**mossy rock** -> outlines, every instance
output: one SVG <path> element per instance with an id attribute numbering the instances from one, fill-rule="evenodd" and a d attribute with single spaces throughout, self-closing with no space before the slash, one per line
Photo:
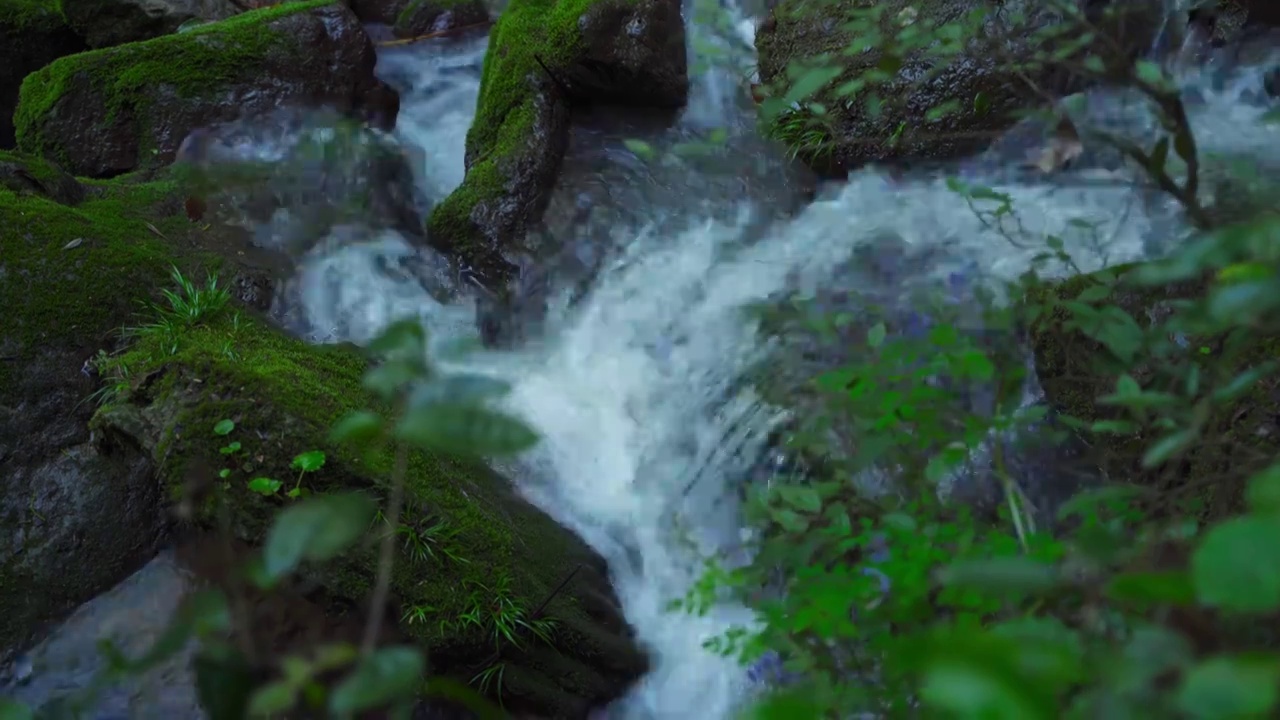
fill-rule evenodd
<path id="1" fill-rule="evenodd" d="M 189 270 L 208 257 L 195 245 L 194 228 L 181 214 L 172 183 L 79 182 L 39 158 L 0 151 L 0 305 L 7 309 L 4 323 L 0 323 L 0 467 L 0 643 L 0 657 L 20 648 L 41 628 L 127 576 L 154 554 L 163 526 L 162 497 L 147 460 L 135 452 L 103 453 L 92 441 L 86 424 L 95 406 L 90 396 L 98 386 L 86 362 L 100 349 L 110 348 L 114 334 L 166 281 L 171 261 Z M 157 232 L 176 242 L 172 247 Z"/>
<path id="2" fill-rule="evenodd" d="M 865 164 L 879 162 L 922 162 L 953 159 L 978 152 L 1017 122 L 1021 113 L 1041 105 L 1045 98 L 1076 90 L 1079 84 L 1058 68 L 1028 69 L 1025 63 L 1039 46 L 1029 46 L 1025 38 L 1055 19 L 1033 3 L 1013 3 L 1028 15 L 1015 27 L 1009 4 L 988 0 L 782 0 L 756 34 L 759 77 L 771 96 L 784 97 L 796 81 L 814 67 L 839 67 L 839 75 L 806 102 L 820 102 L 828 111 L 820 117 L 801 111 L 785 112 L 773 122 L 773 134 L 819 173 L 838 176 Z M 946 36 L 946 26 L 984 35 L 956 57 L 932 57 L 915 49 L 890 58 L 883 50 L 897 37 L 914 48 L 919 42 L 904 39 L 909 35 L 928 38 Z M 1113 20 L 1113 33 L 1147 50 L 1150 28 L 1160 25 L 1149 15 L 1161 3 L 1141 0 Z M 856 37 L 850 26 L 870 21 L 872 9 L 879 17 L 875 40 Z M 866 83 L 881 100 L 879 113 L 868 110 L 867 92 L 850 83 Z M 991 13 L 980 30 L 965 18 L 984 10 Z M 932 119 L 929 112 L 949 106 L 951 111 Z"/>
<path id="3" fill-rule="evenodd" d="M 406 525 L 421 533 L 435 528 L 445 535 L 428 553 L 400 543 L 393 583 L 393 618 L 405 618 L 399 629 L 429 652 L 434 671 L 469 680 L 491 662 L 495 646 L 489 630 L 477 630 L 459 621 L 478 597 L 490 602 L 506 582 L 511 600 L 530 613 L 549 599 L 542 616 L 556 620 L 552 646 L 526 636 L 519 648 L 504 644 L 501 659 L 507 665 L 502 698 L 508 708 L 554 717 L 574 717 L 591 704 L 616 697 L 647 668 L 645 658 L 633 646 L 606 579 L 604 561 L 572 533 L 520 497 L 509 481 L 475 462 L 413 454 L 409 462 Z M 289 466 L 296 454 L 317 449 L 326 453 L 325 466 L 300 480 L 308 492 L 358 491 L 383 496 L 393 462 L 389 452 L 364 453 L 328 442 L 328 431 L 345 412 L 380 405 L 361 385 L 366 359 L 353 346 L 308 346 L 252 318 L 227 316 L 181 333 L 175 348 L 146 339 L 116 360 L 134 381 L 122 398 L 98 412 L 93 427 L 144 447 L 177 501 L 193 476 L 231 469 L 225 488 L 233 504 L 233 522 L 240 537 L 252 544 L 261 542 L 274 516 L 290 499 L 257 495 L 246 486 L 255 477 L 278 478 L 290 488 L 299 474 Z M 367 544 L 332 563 L 307 569 L 307 579 L 344 607 L 360 608 L 368 601 L 376 565 L 376 522 Z M 234 420 L 236 429 L 223 439 L 212 430 L 223 419 Z M 202 505 L 194 509 L 196 522 L 213 523 L 213 509 Z M 229 441 L 240 442 L 242 450 L 228 457 L 218 450 Z"/>
<path id="4" fill-rule="evenodd" d="M 14 120 L 19 148 L 55 160 L 78 176 L 105 177 L 169 164 L 183 139 L 196 128 L 269 112 L 280 104 L 331 105 L 346 113 L 381 113 L 383 125 L 395 121 L 386 104 L 398 106 L 398 98 L 372 74 L 376 60 L 373 44 L 351 11 L 332 0 L 312 0 L 269 7 L 181 33 L 65 57 L 25 78 Z"/>
<path id="5" fill-rule="evenodd" d="M 0 149 L 12 148 L 16 143 L 13 120 L 22 81 L 29 74 L 64 56 L 87 50 L 85 43 L 69 26 L 56 0 L 0 0 Z"/>
<path id="6" fill-rule="evenodd" d="M 675 109 L 685 104 L 688 88 L 685 36 L 679 1 L 671 0 L 512 0 L 491 31 L 474 121 L 466 139 L 466 175 L 463 184 L 434 209 L 427 224 L 430 243 L 463 259 L 495 288 L 501 288 L 512 273 L 523 250 L 520 245 L 526 231 L 543 213 L 568 142 L 569 106 L 573 103 L 606 102 Z"/>
<path id="7" fill-rule="evenodd" d="M 101 48 L 150 39 L 175 32 L 186 23 L 193 22 L 222 20 L 240 13 L 242 9 L 228 0 L 96 0 L 61 0 L 60 4 L 71 26 L 93 48 Z"/>
<path id="8" fill-rule="evenodd" d="M 1085 423 L 1130 418 L 1119 409 L 1100 402 L 1097 398 L 1114 393 L 1119 376 L 1128 373 L 1146 390 L 1182 393 L 1180 371 L 1197 365 L 1202 388 L 1221 387 L 1238 375 L 1278 356 L 1280 338 L 1247 333 L 1223 337 L 1197 337 L 1170 330 L 1163 324 L 1189 303 L 1204 297 L 1213 280 L 1206 278 L 1153 287 L 1136 283 L 1134 273 L 1141 265 L 1130 264 L 1040 287 L 1029 300 L 1044 309 L 1029 330 L 1036 372 L 1050 406 Z M 1150 502 L 1162 510 L 1193 508 L 1213 518 L 1240 509 L 1245 479 L 1273 462 L 1280 447 L 1280 378 L 1271 373 L 1229 406 L 1216 408 L 1207 421 L 1200 440 L 1180 458 L 1151 469 L 1142 467 L 1142 456 L 1164 433 L 1155 430 L 1129 435 L 1089 433 L 1090 458 L 1112 482 L 1135 484 L 1153 491 Z M 1114 352 L 1082 332 L 1076 314 L 1061 303 L 1077 300 L 1085 288 L 1112 287 L 1109 298 L 1083 303 L 1096 309 L 1117 308 L 1132 318 L 1143 331 L 1145 346 L 1135 363 L 1125 364 Z"/>

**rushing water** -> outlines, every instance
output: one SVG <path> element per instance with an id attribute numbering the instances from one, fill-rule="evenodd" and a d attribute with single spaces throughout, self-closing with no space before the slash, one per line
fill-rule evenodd
<path id="1" fill-rule="evenodd" d="M 708 553 L 742 554 L 744 534 L 738 515 L 739 487 L 783 413 L 762 403 L 741 380 L 768 345 L 742 307 L 775 295 L 838 286 L 854 254 L 886 242 L 910 249 L 912 279 L 945 278 L 958 271 L 1010 279 L 1027 269 L 1045 234 L 1059 235 L 1084 269 L 1143 257 L 1177 239 L 1185 230 L 1169 202 L 1134 185 L 1132 172 L 1103 158 L 1054 176 L 1035 175 L 1019 167 L 1038 139 L 1017 131 L 985 156 L 956 165 L 954 173 L 1010 195 L 1022 224 L 1000 228 L 981 221 L 938 174 L 901 177 L 866 168 L 802 208 L 805 191 L 777 151 L 757 139 L 739 72 L 749 61 L 750 21 L 733 11 L 723 33 L 695 23 L 692 34 L 723 51 L 723 62 L 698 76 L 688 109 L 676 127 L 643 136 L 662 153 L 714 126 L 728 130 L 725 149 L 692 159 L 669 155 L 648 164 L 624 148 L 630 126 L 605 123 L 577 128 L 543 230 L 551 247 L 536 295 L 538 330 L 526 344 L 466 360 L 469 369 L 505 377 L 514 387 L 507 406 L 539 429 L 543 442 L 509 471 L 532 501 L 588 540 L 608 561 L 627 616 L 654 657 L 654 669 L 609 715 L 630 720 L 727 719 L 753 688 L 744 669 L 701 649 L 704 640 L 753 617 L 747 608 L 725 604 L 702 616 L 668 613 L 665 606 L 688 589 Z M 389 322 L 417 314 L 439 339 L 474 336 L 472 288 L 467 277 L 442 275 L 441 263 L 393 230 L 382 229 L 364 243 L 344 242 L 339 232 L 307 249 L 280 300 L 282 318 L 321 341 L 366 341 Z M 403 92 L 397 139 L 412 152 L 415 184 L 429 202 L 437 202 L 462 180 L 464 139 L 477 95 L 484 37 L 383 50 L 379 72 Z M 1280 164 L 1280 130 L 1258 123 L 1265 103 L 1259 73 L 1205 73 L 1187 79 L 1197 135 L 1205 151 Z M 1094 93 L 1086 111 L 1091 118 L 1119 127 L 1140 127 L 1150 119 L 1126 99 Z M 65 628 L 40 651 L 47 660 Z"/>

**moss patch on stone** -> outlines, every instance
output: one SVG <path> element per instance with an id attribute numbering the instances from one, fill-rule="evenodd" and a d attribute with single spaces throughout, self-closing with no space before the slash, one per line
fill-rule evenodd
<path id="1" fill-rule="evenodd" d="M 298 51 L 289 38 L 268 26 L 275 19 L 330 4 L 335 0 L 308 0 L 286 3 L 245 13 L 219 22 L 199 26 L 187 32 L 64 57 L 28 76 L 22 85 L 18 107 L 14 118 L 18 147 L 28 153 L 56 156 L 66 149 L 48 147 L 41 134 L 41 124 L 73 82 L 91 82 L 110 98 L 104 123 L 113 123 L 118 113 L 129 113 L 137 120 L 143 152 L 155 148 L 155 134 L 162 129 L 153 127 L 149 118 L 150 99 L 157 87 L 165 87 L 180 97 L 202 97 L 235 83 L 250 80 L 258 70 L 254 59 L 266 53 Z"/>
<path id="2" fill-rule="evenodd" d="M 38 192 L 0 187 L 0 228 L 4 236 L 3 253 L 0 257 L 0 306 L 11 308 L 0 336 L 1 355 L 23 358 L 45 347 L 69 345 L 102 346 L 107 336 L 137 311 L 139 302 L 162 287 L 171 260 L 188 267 L 195 260 L 178 258 L 150 227 L 174 238 L 190 231 L 190 222 L 182 215 L 157 209 L 177 191 L 172 182 L 140 184 L 105 182 L 88 184 L 88 199 L 74 207 L 63 205 Z M 0 162 L 21 163 L 32 177 L 54 183 L 61 173 L 44 160 L 0 151 Z M 8 380 L 10 363 L 0 362 L 0 404 L 5 404 L 9 393 L 16 390 Z"/>

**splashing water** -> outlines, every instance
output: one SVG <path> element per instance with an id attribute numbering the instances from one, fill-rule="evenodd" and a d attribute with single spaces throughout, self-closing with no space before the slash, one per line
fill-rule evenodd
<path id="1" fill-rule="evenodd" d="M 783 292 L 806 293 L 841 283 L 840 267 L 889 236 L 916 250 L 930 250 L 931 262 L 908 268 L 914 279 L 947 282 L 957 273 L 1009 279 L 1026 270 L 1042 246 L 1011 242 L 1006 229 L 982 222 L 940 176 L 895 177 L 867 168 L 793 217 L 781 220 L 765 200 L 746 200 L 695 172 L 643 177 L 672 186 L 648 197 L 673 199 L 673 206 L 618 210 L 605 238 L 598 223 L 565 241 L 619 249 L 606 258 L 584 292 L 559 286 L 541 338 L 523 348 L 469 358 L 468 369 L 501 377 L 513 384 L 507 407 L 540 430 L 542 443 L 506 471 L 533 502 L 586 539 L 608 561 L 624 611 L 654 660 L 652 672 L 610 710 L 610 720 L 728 720 L 773 668 L 745 669 L 702 648 L 703 641 L 755 618 L 747 607 L 726 603 L 701 616 L 666 611 L 667 603 L 689 591 L 707 554 L 720 553 L 739 563 L 749 558 L 738 502 L 742 483 L 786 412 L 763 404 L 742 379 L 771 348 L 743 307 Z M 291 310 L 318 341 L 365 341 L 404 315 L 419 315 L 437 340 L 474 336 L 473 306 L 459 278 L 448 278 L 440 260 L 390 229 L 350 243 L 338 231 L 300 257 L 297 275 L 287 286 Z M 998 154 L 958 164 L 955 173 L 1009 195 L 1021 222 L 1019 240 L 1058 235 L 1084 270 L 1143 257 L 1186 231 L 1172 207 L 1131 182 L 1135 174 L 1124 167 L 1087 167 L 1048 178 L 1010 169 L 1022 160 Z M 404 94 L 396 138 L 415 149 L 413 170 L 421 192 L 436 203 L 462 181 L 465 135 L 476 99 L 484 39 L 383 50 L 378 71 Z M 1280 165 L 1280 129 L 1259 124 L 1265 98 L 1259 73 L 1185 77 L 1198 139 L 1205 153 L 1251 157 L 1269 168 Z M 723 65 L 700 77 L 682 124 L 686 128 L 751 127 L 750 104 L 731 90 L 735 76 Z M 1112 96 L 1093 94 L 1090 107 L 1105 122 L 1146 116 Z M 745 40 L 695 27 L 694 35 L 739 53 Z M 584 180 L 570 172 L 561 181 L 562 190 Z M 737 13 L 727 29 L 736 33 L 745 15 Z M 681 195 L 699 199 L 692 205 L 674 205 Z"/>
<path id="2" fill-rule="evenodd" d="M 740 385 L 743 374 L 768 348 L 741 308 L 784 290 L 810 290 L 835 280 L 831 275 L 859 246 L 873 245 L 888 232 L 913 247 L 940 249 L 943 260 L 920 271 L 943 282 L 976 266 L 995 278 L 1011 279 L 1027 270 L 1043 246 L 1018 246 L 978 218 L 939 176 L 896 181 L 872 168 L 854 174 L 843 188 L 762 234 L 747 232 L 760 208 L 740 207 L 735 219 L 704 220 L 686 215 L 683 231 L 620 225 L 612 233 L 625 250 L 594 279 L 592 290 L 576 303 L 556 302 L 542 343 L 515 352 L 472 359 L 472 368 L 503 376 L 514 385 L 507 406 L 539 429 L 543 442 L 511 472 L 530 499 L 580 534 L 608 560 L 627 616 L 654 657 L 654 670 L 611 711 L 624 719 L 728 718 L 750 693 L 753 678 L 742 668 L 701 648 L 704 641 L 735 624 L 751 624 L 753 615 L 744 607 L 723 604 L 702 617 L 665 611 L 669 600 L 683 596 L 700 573 L 702 556 L 713 553 L 742 554 L 737 484 L 757 459 L 769 432 L 783 416 Z M 968 169 L 969 179 L 1010 195 L 1025 237 L 1059 236 L 1084 271 L 1146 256 L 1154 236 L 1181 229 L 1168 202 L 1150 202 L 1126 169 L 1086 169 L 1057 178 L 1009 182 L 1006 173 Z M 1194 121 L 1205 149 L 1230 154 L 1267 147 L 1276 157 L 1278 131 L 1257 124 L 1262 109 L 1247 102 L 1255 75 L 1211 88 L 1199 87 Z M 394 319 L 382 305 L 345 305 L 343 313 L 357 314 L 365 327 L 379 327 Z M 438 147 L 442 140 L 410 117 L 403 138 Z M 725 113 L 732 104 L 704 94 L 690 106 L 697 125 L 712 104 Z M 738 198 L 714 198 L 722 209 L 738 204 Z M 1098 94 L 1090 102 L 1115 103 Z"/>

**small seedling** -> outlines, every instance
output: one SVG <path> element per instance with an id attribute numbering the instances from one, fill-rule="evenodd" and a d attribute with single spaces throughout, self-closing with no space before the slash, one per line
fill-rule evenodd
<path id="1" fill-rule="evenodd" d="M 323 451 L 313 450 L 296 455 L 291 466 L 299 472 L 295 485 L 288 493 L 289 498 L 296 498 L 302 496 L 306 491 L 300 487 L 303 475 L 309 472 L 314 472 L 323 467 L 326 457 Z"/>

